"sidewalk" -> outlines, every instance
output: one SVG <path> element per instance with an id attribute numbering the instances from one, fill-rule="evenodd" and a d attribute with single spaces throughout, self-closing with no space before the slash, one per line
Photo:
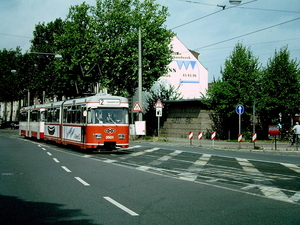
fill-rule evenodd
<path id="1" fill-rule="evenodd" d="M 163 137 L 159 138 L 160 139 L 156 138 L 148 140 L 147 141 L 161 144 L 171 146 L 191 147 L 196 148 L 218 149 L 221 150 L 242 151 L 265 152 L 280 153 L 285 154 L 283 153 L 298 155 L 300 156 L 300 144 L 297 150 L 297 146 L 291 146 L 290 148 L 286 142 L 277 141 L 275 146 L 274 140 L 266 141 L 256 141 L 254 149 L 254 143 L 248 142 L 239 142 L 241 143 L 235 142 L 225 141 L 205 139 L 201 140 L 193 139 L 192 140 L 181 138 L 175 138 L 171 137 L 167 138 Z M 138 141 L 144 141 L 143 139 Z"/>

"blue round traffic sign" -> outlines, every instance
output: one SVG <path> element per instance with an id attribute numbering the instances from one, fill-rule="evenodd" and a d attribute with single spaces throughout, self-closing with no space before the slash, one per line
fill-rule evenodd
<path id="1" fill-rule="evenodd" d="M 236 113 L 239 114 L 243 114 L 245 109 L 244 110 L 244 106 L 242 105 L 238 105 L 236 108 Z"/>

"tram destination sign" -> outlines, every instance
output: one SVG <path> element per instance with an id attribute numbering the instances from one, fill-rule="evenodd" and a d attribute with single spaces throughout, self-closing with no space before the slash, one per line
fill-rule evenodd
<path id="1" fill-rule="evenodd" d="M 120 105 L 120 100 L 118 99 L 100 99 L 100 105 Z"/>

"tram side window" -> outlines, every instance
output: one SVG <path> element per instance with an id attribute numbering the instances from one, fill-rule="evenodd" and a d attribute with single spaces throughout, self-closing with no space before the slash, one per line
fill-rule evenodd
<path id="1" fill-rule="evenodd" d="M 30 112 L 30 122 L 38 122 L 38 114 L 39 114 L 38 110 L 34 110 Z"/>
<path id="2" fill-rule="evenodd" d="M 21 112 L 20 115 L 20 121 L 27 121 L 28 117 L 28 116 L 27 112 Z"/>
<path id="3" fill-rule="evenodd" d="M 47 109 L 46 112 L 46 121 L 48 122 L 52 122 L 52 109 Z"/>
<path id="4" fill-rule="evenodd" d="M 45 111 L 41 111 L 40 114 L 40 122 L 45 122 Z"/>
<path id="5" fill-rule="evenodd" d="M 76 114 L 75 123 L 81 123 L 82 118 L 81 107 L 80 105 L 77 105 L 76 110 Z"/>
<path id="6" fill-rule="evenodd" d="M 45 118 L 46 116 L 45 120 L 48 122 L 59 122 L 59 118 L 60 110 L 59 108 L 50 108 L 45 111 Z M 43 122 L 42 117 L 44 117 L 42 114 L 41 117 L 41 122 L 42 120 Z M 44 115 L 44 112 L 42 112 L 43 113 Z"/>
<path id="7" fill-rule="evenodd" d="M 52 122 L 59 122 L 60 109 L 58 108 L 57 108 L 53 110 L 53 118 L 52 116 L 53 120 Z"/>
<path id="8" fill-rule="evenodd" d="M 63 123 L 67 123 L 68 112 L 68 108 L 66 107 L 64 107 L 63 112 Z"/>

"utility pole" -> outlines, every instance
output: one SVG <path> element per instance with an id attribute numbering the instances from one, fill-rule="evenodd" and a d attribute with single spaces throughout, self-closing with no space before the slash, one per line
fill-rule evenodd
<path id="1" fill-rule="evenodd" d="M 142 102 L 142 52 L 141 35 L 141 27 L 139 27 L 138 34 L 138 48 L 139 54 L 138 65 L 139 69 L 138 82 L 138 101 L 141 106 L 143 105 Z M 138 117 L 139 122 L 143 120 L 142 116 L 143 118 L 142 112 L 138 112 L 139 116 Z"/>

